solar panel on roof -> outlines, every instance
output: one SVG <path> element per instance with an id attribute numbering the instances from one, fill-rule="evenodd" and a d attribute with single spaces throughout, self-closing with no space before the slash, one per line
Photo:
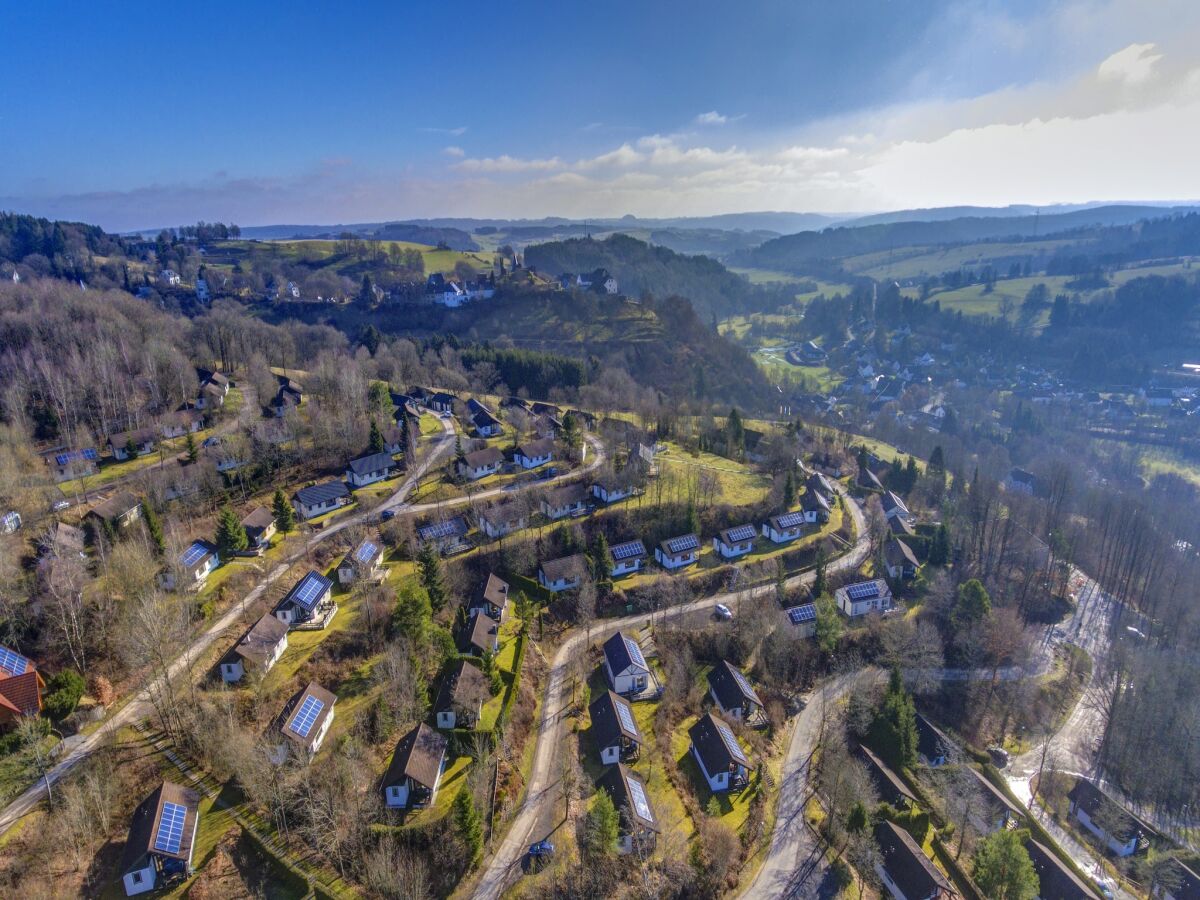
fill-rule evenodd
<path id="1" fill-rule="evenodd" d="M 29 664 L 27 659 L 21 655 L 5 647 L 0 647 L 0 669 L 13 676 L 24 674 L 27 670 Z"/>
<path id="2" fill-rule="evenodd" d="M 309 610 L 313 608 L 328 586 L 326 580 L 316 573 L 309 572 L 294 590 L 292 599 L 295 604 Z"/>
<path id="3" fill-rule="evenodd" d="M 186 567 L 191 567 L 197 563 L 209 553 L 208 547 L 198 541 L 188 547 L 181 558 L 182 565 Z"/>
<path id="4" fill-rule="evenodd" d="M 624 639 L 629 654 L 634 663 L 643 668 L 647 668 L 645 660 L 640 648 L 636 642 L 626 636 Z"/>
<path id="5" fill-rule="evenodd" d="M 724 723 L 714 718 L 718 731 L 730 754 L 734 759 L 740 762 L 745 762 L 745 757 L 735 737 L 729 727 Z"/>
<path id="6" fill-rule="evenodd" d="M 755 696 L 755 693 L 748 680 L 743 673 L 730 665 L 730 670 L 744 695 L 749 696 Z"/>
<path id="7" fill-rule="evenodd" d="M 647 798 L 644 791 L 643 786 L 640 782 L 630 777 L 627 781 L 630 795 L 634 805 L 637 816 L 645 821 L 650 822 L 654 821 Z"/>
<path id="8" fill-rule="evenodd" d="M 610 549 L 614 559 L 619 561 L 638 556 L 645 555 L 645 548 L 641 541 L 632 541 L 616 545 Z"/>
<path id="9" fill-rule="evenodd" d="M 693 534 L 671 539 L 666 543 L 671 553 L 680 553 L 692 550 L 697 549 L 699 545 L 699 541 L 696 535 Z"/>
<path id="10" fill-rule="evenodd" d="M 873 598 L 879 596 L 879 589 L 876 582 L 866 582 L 850 585 L 847 589 L 847 595 L 851 600 L 856 601 Z"/>
<path id="11" fill-rule="evenodd" d="M 621 727 L 626 731 L 635 734 L 639 734 L 638 730 L 631 711 L 627 704 L 619 701 L 614 701 Z"/>
<path id="12" fill-rule="evenodd" d="M 372 542 L 368 541 L 364 541 L 355 553 L 355 558 L 358 562 L 366 564 L 371 562 L 378 552 L 378 547 Z"/>
<path id="13" fill-rule="evenodd" d="M 787 611 L 790 621 L 794 624 L 799 625 L 810 621 L 814 621 L 816 617 L 815 608 L 814 604 L 806 604 L 801 606 L 791 608 Z"/>
<path id="14" fill-rule="evenodd" d="M 60 454 L 55 456 L 55 461 L 58 466 L 65 466 L 69 462 L 71 458 L 70 454 Z"/>
<path id="15" fill-rule="evenodd" d="M 781 528 L 791 528 L 804 523 L 804 514 L 801 512 L 791 512 L 777 517 L 777 526 Z"/>
<path id="16" fill-rule="evenodd" d="M 94 461 L 99 457 L 95 448 L 88 448 L 82 451 L 82 455 L 85 460 Z"/>
<path id="17" fill-rule="evenodd" d="M 740 542 L 753 539 L 755 535 L 755 530 L 753 526 L 749 525 L 743 525 L 726 530 L 726 539 L 736 542 Z"/>
<path id="18" fill-rule="evenodd" d="M 433 523 L 428 525 L 422 526 L 419 530 L 420 537 L 426 540 L 437 539 L 449 536 L 457 531 L 457 520 L 450 520 L 445 522 Z"/>
<path id="19" fill-rule="evenodd" d="M 154 844 L 155 850 L 168 853 L 178 853 L 180 849 L 186 815 L 186 806 L 170 802 L 165 802 L 163 808 Z"/>
<path id="20" fill-rule="evenodd" d="M 299 711 L 293 718 L 288 728 L 302 738 L 307 738 L 314 723 L 324 706 L 324 702 L 314 696 L 307 696 L 304 700 Z"/>

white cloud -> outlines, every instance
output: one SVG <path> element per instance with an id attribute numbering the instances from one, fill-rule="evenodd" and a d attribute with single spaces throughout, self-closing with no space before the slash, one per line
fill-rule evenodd
<path id="1" fill-rule="evenodd" d="M 728 117 L 713 110 L 697 115 L 694 120 L 695 124 L 700 125 L 721 125 L 725 124 L 729 121 Z"/>
<path id="2" fill-rule="evenodd" d="M 418 128 L 418 131 L 429 133 L 444 134 L 456 137 L 463 136 L 468 130 L 468 126 L 459 126 L 455 127 L 424 127 Z"/>
<path id="3" fill-rule="evenodd" d="M 461 147 L 455 146 L 448 146 L 443 149 L 443 153 L 450 157 L 461 158 L 465 156 L 465 152 Z"/>
<path id="4" fill-rule="evenodd" d="M 1152 43 L 1132 44 L 1113 54 L 1103 61 L 1097 69 L 1098 76 L 1102 79 L 1121 81 L 1136 84 L 1146 81 L 1153 74 L 1155 66 L 1164 56 L 1160 53 L 1155 53 L 1156 45 Z"/>
<path id="5" fill-rule="evenodd" d="M 494 158 L 466 158 L 454 165 L 457 169 L 469 172 L 492 173 L 514 173 L 544 171 L 557 169 L 563 166 L 562 161 L 556 157 L 547 159 L 522 159 L 506 155 L 502 155 Z"/>

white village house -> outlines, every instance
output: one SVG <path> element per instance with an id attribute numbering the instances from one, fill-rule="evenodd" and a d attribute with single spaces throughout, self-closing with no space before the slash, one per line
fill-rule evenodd
<path id="1" fill-rule="evenodd" d="M 574 589 L 579 587 L 587 573 L 587 564 L 582 554 L 574 554 L 569 556 L 543 562 L 539 567 L 537 575 L 539 584 L 551 593 L 556 593 Z"/>
<path id="2" fill-rule="evenodd" d="M 700 540 L 696 534 L 688 534 L 664 540 L 655 549 L 655 559 L 666 569 L 673 570 L 692 564 L 698 561 L 700 553 Z"/>
<path id="3" fill-rule="evenodd" d="M 346 471 L 346 479 L 353 488 L 360 488 L 384 480 L 388 478 L 395 463 L 390 453 L 381 452 L 360 457 L 349 462 Z"/>
<path id="4" fill-rule="evenodd" d="M 740 557 L 750 553 L 753 549 L 756 531 L 753 525 L 746 524 L 725 529 L 713 538 L 713 549 L 726 559 L 731 559 Z"/>
<path id="5" fill-rule="evenodd" d="M 893 599 L 890 589 L 884 579 L 875 579 L 867 581 L 854 583 L 838 588 L 834 595 L 839 610 L 848 617 L 853 618 L 875 612 L 883 612 L 893 607 Z"/>
<path id="6" fill-rule="evenodd" d="M 554 455 L 554 440 L 544 438 L 518 445 L 514 452 L 514 462 L 526 470 L 537 468 L 551 461 Z"/>
<path id="7" fill-rule="evenodd" d="M 271 759 L 277 764 L 283 764 L 291 754 L 304 762 L 310 761 L 320 748 L 335 717 L 336 696 L 314 682 L 310 682 L 305 688 L 291 698 L 277 722 L 278 728 L 283 740 L 277 747 Z"/>
<path id="8" fill-rule="evenodd" d="M 704 715 L 689 729 L 690 751 L 696 760 L 711 791 L 715 793 L 740 788 L 748 782 L 750 763 L 728 723 L 709 712 Z"/>
<path id="9" fill-rule="evenodd" d="M 397 744 L 390 764 L 382 780 L 382 786 L 386 807 L 393 808 L 424 807 L 434 804 L 443 772 L 448 739 L 425 724 L 420 723 L 402 737 Z"/>
<path id="10" fill-rule="evenodd" d="M 332 596 L 332 581 L 312 569 L 298 581 L 273 610 L 275 616 L 290 627 L 309 630 L 322 629 L 327 626 L 337 612 L 338 607 Z"/>
<path id="11" fill-rule="evenodd" d="M 193 850 L 199 822 L 199 794 L 174 782 L 164 781 L 134 811 L 121 863 L 122 884 L 127 896 L 135 896 L 187 878 L 192 872 Z"/>
<path id="12" fill-rule="evenodd" d="M 219 668 L 222 679 L 227 683 L 235 683 L 243 678 L 248 668 L 255 668 L 264 674 L 272 668 L 287 648 L 288 625 L 269 613 L 262 616 L 246 633 L 221 661 Z"/>
<path id="13" fill-rule="evenodd" d="M 384 550 L 382 544 L 370 538 L 365 538 L 347 553 L 337 570 L 338 583 L 344 586 L 359 581 L 372 581 L 378 579 L 383 573 Z"/>
<path id="14" fill-rule="evenodd" d="M 610 690 L 601 694 L 589 707 L 591 726 L 590 734 L 602 764 L 609 765 L 638 758 L 642 739 L 629 700 Z"/>
<path id="15" fill-rule="evenodd" d="M 647 557 L 647 552 L 642 540 L 633 540 L 612 545 L 609 550 L 611 566 L 610 575 L 614 578 L 640 571 L 645 564 Z"/>
<path id="16" fill-rule="evenodd" d="M 762 536 L 767 537 L 773 544 L 783 544 L 798 539 L 804 533 L 805 517 L 804 512 L 789 512 L 770 517 L 767 522 L 762 525 Z"/>
<path id="17" fill-rule="evenodd" d="M 347 505 L 351 500 L 351 494 L 344 481 L 330 481 L 301 488 L 293 496 L 293 504 L 297 514 L 302 520 L 307 520 Z"/>
<path id="18" fill-rule="evenodd" d="M 649 682 L 650 671 L 638 643 L 619 630 L 603 644 L 603 664 L 606 677 L 612 690 L 623 696 L 634 696 L 646 691 Z"/>

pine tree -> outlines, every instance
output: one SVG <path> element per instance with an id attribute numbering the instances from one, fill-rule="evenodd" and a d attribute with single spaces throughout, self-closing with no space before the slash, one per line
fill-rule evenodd
<path id="1" fill-rule="evenodd" d="M 910 768 L 916 761 L 918 740 L 915 707 L 912 697 L 905 689 L 898 669 L 894 668 L 890 674 L 889 684 L 871 727 L 871 741 L 878 753 L 892 766 L 898 768 Z"/>
<path id="2" fill-rule="evenodd" d="M 610 795 L 606 790 L 600 790 L 592 807 L 587 814 L 585 830 L 587 851 L 593 856 L 610 856 L 615 853 L 619 834 L 619 817 Z"/>
<path id="3" fill-rule="evenodd" d="M 190 431 L 186 436 L 185 443 L 186 457 L 190 465 L 196 463 L 198 459 L 199 449 L 194 436 Z"/>
<path id="4" fill-rule="evenodd" d="M 927 466 L 927 474 L 933 475 L 945 472 L 945 465 L 944 452 L 941 445 L 936 445 L 930 455 Z"/>
<path id="5" fill-rule="evenodd" d="M 295 530 L 296 526 L 295 514 L 292 506 L 284 494 L 281 488 L 277 488 L 273 498 L 273 512 L 275 524 L 278 530 L 285 535 Z"/>
<path id="6" fill-rule="evenodd" d="M 819 597 L 826 593 L 828 589 L 828 581 L 826 569 L 827 563 L 825 552 L 823 546 L 818 546 L 815 564 L 813 585 L 812 583 L 811 592 L 814 597 Z"/>
<path id="7" fill-rule="evenodd" d="M 593 577 L 596 582 L 606 582 L 610 576 L 609 544 L 604 533 L 599 530 L 593 543 L 591 554 Z"/>
<path id="8" fill-rule="evenodd" d="M 931 564 L 939 566 L 946 565 L 950 558 L 950 542 L 948 529 L 945 523 L 941 523 L 935 531 L 931 541 L 928 559 Z"/>
<path id="9" fill-rule="evenodd" d="M 833 598 L 827 594 L 821 594 L 815 602 L 815 629 L 814 636 L 818 645 L 822 651 L 829 653 L 836 649 L 842 633 L 843 628 L 840 616 Z"/>
<path id="10" fill-rule="evenodd" d="M 562 420 L 562 428 L 561 437 L 564 445 L 573 450 L 578 448 L 582 443 L 582 435 L 575 417 L 572 413 L 567 413 Z"/>
<path id="11" fill-rule="evenodd" d="M 158 556 L 163 556 L 165 552 L 165 540 L 161 522 L 152 505 L 145 501 L 142 505 L 142 518 L 145 523 L 147 531 Z"/>
<path id="12" fill-rule="evenodd" d="M 1023 836 L 1020 832 L 1003 829 L 984 838 L 978 845 L 974 856 L 973 877 L 983 895 L 994 900 L 1032 900 L 1039 894 L 1039 879 L 1030 857 L 1023 844 Z"/>
<path id="13" fill-rule="evenodd" d="M 736 407 L 730 409 L 729 417 L 727 417 L 725 433 L 727 446 L 727 455 L 731 458 L 738 458 L 744 450 L 745 442 L 745 431 L 742 419 Z"/>
<path id="14" fill-rule="evenodd" d="M 385 443 L 384 438 L 377 421 L 372 419 L 370 426 L 368 445 L 367 451 L 371 454 L 383 453 L 385 449 Z"/>
<path id="15" fill-rule="evenodd" d="M 904 480 L 904 490 L 905 494 L 912 491 L 916 484 L 919 476 L 919 472 L 914 459 L 910 456 L 907 461 Z"/>
<path id="16" fill-rule="evenodd" d="M 237 552 L 245 550 L 249 544 L 247 533 L 237 516 L 229 505 L 224 505 L 219 515 L 216 536 L 216 543 L 218 547 L 220 557 L 228 562 Z"/>
<path id="17" fill-rule="evenodd" d="M 686 513 L 686 520 L 685 531 L 694 534 L 699 535 L 700 530 L 700 526 L 698 513 L 694 503 L 689 503 Z"/>
<path id="18" fill-rule="evenodd" d="M 432 543 L 427 543 L 422 546 L 417 559 L 421 584 L 425 589 L 432 609 L 439 612 L 445 604 L 446 596 L 441 567 L 441 561 L 435 548 Z"/>
<path id="19" fill-rule="evenodd" d="M 452 814 L 456 829 L 468 852 L 469 858 L 469 865 L 472 869 L 482 856 L 483 844 L 483 835 L 481 819 L 472 797 L 465 784 L 456 796 L 453 803 Z"/>
<path id="20" fill-rule="evenodd" d="M 428 595 L 424 589 L 410 583 L 399 593 L 392 617 L 392 630 L 395 635 L 407 638 L 414 648 L 418 648 L 423 651 L 428 643 L 432 626 L 432 609 Z"/>
<path id="21" fill-rule="evenodd" d="M 784 484 L 782 500 L 784 509 L 790 509 L 794 504 L 796 500 L 796 486 L 793 468 L 789 467 Z"/>
<path id="22" fill-rule="evenodd" d="M 951 614 L 952 623 L 956 629 L 976 625 L 987 619 L 991 611 L 991 604 L 990 597 L 986 589 L 978 579 L 970 579 L 958 587 L 956 604 Z"/>
<path id="23" fill-rule="evenodd" d="M 466 462 L 466 455 L 463 447 L 461 434 L 456 433 L 455 440 L 455 458 L 456 466 L 465 466 Z"/>
<path id="24" fill-rule="evenodd" d="M 361 282 L 358 300 L 360 305 L 369 310 L 373 306 L 375 298 L 369 275 L 364 274 Z"/>
<path id="25" fill-rule="evenodd" d="M 137 456 L 137 446 L 131 437 L 128 438 L 124 448 L 127 457 L 131 459 Z"/>

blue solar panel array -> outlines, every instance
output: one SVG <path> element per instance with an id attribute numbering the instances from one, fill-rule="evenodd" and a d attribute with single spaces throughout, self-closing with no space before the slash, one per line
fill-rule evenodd
<path id="1" fill-rule="evenodd" d="M 324 592 L 331 586 L 331 582 L 327 579 L 315 572 L 309 572 L 293 590 L 291 596 L 292 602 L 308 611 L 313 609 Z"/>
<path id="2" fill-rule="evenodd" d="M 98 458 L 98 452 L 93 448 L 86 448 L 86 449 L 55 455 L 55 463 L 60 466 L 64 466 L 73 461 L 79 459 L 90 461 L 96 461 Z"/>
<path id="3" fill-rule="evenodd" d="M 0 647 L 0 669 L 12 676 L 24 674 L 29 669 L 29 661 L 21 655 L 5 647 Z"/>
<path id="4" fill-rule="evenodd" d="M 459 519 L 455 518 L 448 521 L 430 524 L 422 526 L 418 529 L 418 535 L 423 540 L 429 540 L 447 537 L 457 533 L 460 531 Z"/>
<path id="5" fill-rule="evenodd" d="M 296 734 L 303 738 L 307 738 L 317 717 L 323 709 L 325 703 L 315 697 L 307 696 L 304 700 L 299 711 L 293 718 L 289 728 Z"/>
<path id="6" fill-rule="evenodd" d="M 800 605 L 787 610 L 788 617 L 792 623 L 797 625 L 812 621 L 816 619 L 815 605 L 811 604 Z"/>
<path id="7" fill-rule="evenodd" d="M 725 536 L 728 541 L 739 542 L 751 540 L 755 537 L 755 528 L 751 525 L 745 525 L 741 526 L 737 526 L 726 531 Z"/>
<path id="8" fill-rule="evenodd" d="M 777 517 L 776 522 L 777 527 L 786 529 L 795 527 L 804 523 L 804 514 L 801 512 L 790 512 Z"/>
<path id="9" fill-rule="evenodd" d="M 626 636 L 624 640 L 629 654 L 634 663 L 643 668 L 648 668 L 643 655 L 637 643 Z"/>
<path id="10" fill-rule="evenodd" d="M 364 541 L 359 547 L 355 554 L 355 559 L 359 562 L 365 564 L 370 563 L 378 553 L 378 549 L 377 545 L 369 541 Z"/>
<path id="11" fill-rule="evenodd" d="M 621 700 L 613 700 L 622 727 L 625 731 L 635 735 L 639 734 L 632 712 L 628 704 Z"/>
<path id="12" fill-rule="evenodd" d="M 731 757 L 736 761 L 743 764 L 747 764 L 746 758 L 734 735 L 730 729 L 725 723 L 714 717 L 718 731 Z"/>
<path id="13" fill-rule="evenodd" d="M 164 804 L 154 844 L 155 850 L 174 854 L 179 852 L 183 834 L 183 830 L 187 811 L 184 805 L 168 802 Z"/>
<path id="14" fill-rule="evenodd" d="M 187 548 L 181 558 L 181 562 L 183 566 L 189 568 L 196 564 L 210 552 L 207 546 L 200 542 L 195 542 Z"/>
<path id="15" fill-rule="evenodd" d="M 868 599 L 872 599 L 879 596 L 879 586 L 875 581 L 854 584 L 847 587 L 847 595 L 850 599 L 855 602 Z"/>
<path id="16" fill-rule="evenodd" d="M 671 539 L 667 541 L 667 546 L 670 552 L 675 554 L 697 549 L 699 546 L 699 540 L 697 536 L 693 534 L 683 536 Z"/>
<path id="17" fill-rule="evenodd" d="M 635 540 L 616 545 L 611 548 L 611 553 L 614 560 L 620 561 L 634 557 L 646 555 L 646 550 L 641 540 Z"/>

